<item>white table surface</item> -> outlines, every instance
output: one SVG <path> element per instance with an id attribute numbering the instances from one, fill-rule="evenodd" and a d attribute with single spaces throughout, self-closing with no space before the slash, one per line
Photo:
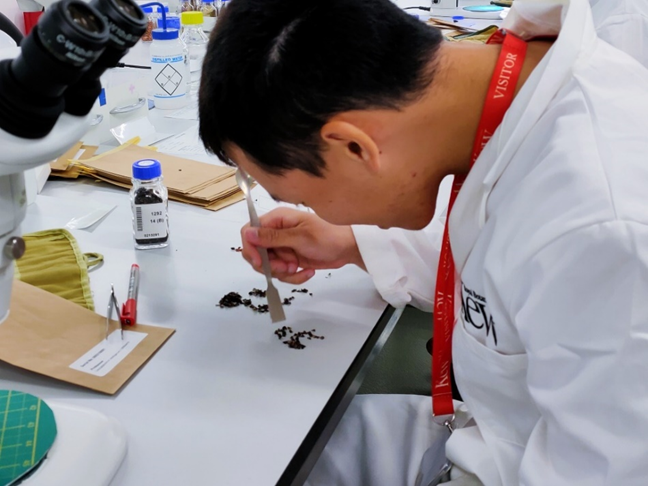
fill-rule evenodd
<path id="1" fill-rule="evenodd" d="M 85 179 L 73 182 L 48 182 L 43 193 L 30 208 L 22 228 L 26 232 L 62 227 L 72 218 L 85 214 L 93 203 L 117 204 L 117 208 L 92 230 L 73 230 L 82 251 L 103 253 L 106 263 L 89 273 L 97 312 L 105 315 L 110 284 L 114 282 L 119 301 L 125 300 L 130 264 L 137 262 L 141 268 L 138 320 L 143 323 L 176 328 L 176 333 L 116 396 L 107 396 L 0 364 L 0 388 L 10 388 L 95 409 L 121 421 L 128 434 L 128 454 L 112 483 L 116 486 L 169 485 L 275 485 L 386 307 L 375 290 L 369 275 L 354 267 L 322 272 L 305 285 L 314 296 L 290 293 L 291 286 L 277 283 L 282 297 L 296 296 L 291 306 L 286 306 L 287 322 L 295 331 L 315 329 L 327 339 L 306 341 L 306 349 L 294 350 L 281 343 L 273 333 L 278 326 L 272 324 L 268 314 L 256 314 L 247 308 L 223 309 L 216 306 L 221 297 L 231 291 L 246 293 L 254 287 L 265 288 L 265 283 L 231 247 L 240 246 L 239 228 L 248 220 L 244 202 L 217 212 L 172 202 L 169 209 L 171 233 L 169 248 L 144 251 L 134 251 L 131 229 L 131 214 L 127 191 Z M 253 191 L 263 210 L 273 203 L 259 187 Z"/>

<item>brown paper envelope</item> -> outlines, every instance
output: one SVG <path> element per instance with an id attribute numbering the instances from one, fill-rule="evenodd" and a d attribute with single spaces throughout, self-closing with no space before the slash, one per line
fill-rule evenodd
<path id="1" fill-rule="evenodd" d="M 211 200 L 201 199 L 197 199 L 190 196 L 185 196 L 169 191 L 169 198 L 173 200 L 197 206 L 216 211 L 244 199 L 243 194 L 237 186 L 235 187 L 230 187 L 226 190 L 219 192 L 217 196 Z M 96 174 L 87 174 L 91 177 L 113 185 L 127 189 L 129 189 L 130 185 L 115 181 L 95 173 Z M 240 196 L 235 198 L 234 196 Z"/>
<path id="2" fill-rule="evenodd" d="M 53 171 L 65 171 L 70 168 L 71 162 L 80 150 L 85 149 L 78 160 L 84 160 L 93 157 L 98 147 L 94 146 L 86 146 L 82 145 L 82 142 L 78 142 L 55 161 L 49 164 Z"/>
<path id="3" fill-rule="evenodd" d="M 128 330 L 147 333 L 146 337 L 113 369 L 102 377 L 96 376 L 72 369 L 68 367 L 105 338 L 106 329 L 104 317 L 48 292 L 16 280 L 14 282 L 9 319 L 0 325 L 0 360 L 24 369 L 111 395 L 116 393 L 153 355 L 175 331 L 174 329 L 143 325 L 129 326 Z M 118 329 L 118 324 L 114 321 L 110 329 Z"/>
<path id="4" fill-rule="evenodd" d="M 224 199 L 222 199 L 210 205 L 205 207 L 205 209 L 216 211 L 220 209 L 224 208 L 245 199 L 245 197 L 241 191 Z"/>
<path id="5" fill-rule="evenodd" d="M 70 179 L 77 179 L 82 173 L 77 167 L 73 166 L 66 170 L 54 170 L 53 168 L 50 174 L 50 177 L 56 177 Z"/>
<path id="6" fill-rule="evenodd" d="M 169 188 L 187 194 L 194 192 L 203 188 L 227 175 L 231 175 L 234 169 L 204 163 L 160 153 L 152 153 L 151 149 L 130 144 L 123 146 L 87 160 L 83 161 L 83 165 L 96 170 L 105 177 L 118 180 L 120 182 L 130 182 L 132 171 L 132 164 L 139 159 L 154 158 L 161 162 L 165 185 Z"/>
<path id="7" fill-rule="evenodd" d="M 239 190 L 234 174 L 205 188 L 200 191 L 191 194 L 190 197 L 197 199 L 200 199 L 208 201 L 213 201 L 219 198 L 221 194 L 226 193 L 234 189 Z"/>

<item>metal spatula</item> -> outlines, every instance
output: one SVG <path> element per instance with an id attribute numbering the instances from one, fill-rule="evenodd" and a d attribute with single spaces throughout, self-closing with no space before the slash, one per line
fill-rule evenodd
<path id="1" fill-rule="evenodd" d="M 281 299 L 277 289 L 274 286 L 272 282 L 272 276 L 269 258 L 266 248 L 257 247 L 262 259 L 262 266 L 267 282 L 267 286 L 266 295 L 272 322 L 280 322 L 286 319 Z M 250 178 L 241 168 L 237 168 L 236 179 L 238 185 L 244 194 L 246 199 L 250 220 L 251 227 L 260 227 L 260 222 L 254 206 L 250 191 Z"/>

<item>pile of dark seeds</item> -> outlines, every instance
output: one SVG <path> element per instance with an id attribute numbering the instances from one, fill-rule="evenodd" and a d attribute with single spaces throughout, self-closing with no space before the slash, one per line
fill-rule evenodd
<path id="1" fill-rule="evenodd" d="M 242 298 L 240 294 L 235 292 L 231 292 L 222 297 L 218 304 L 220 308 L 230 308 L 237 307 L 240 305 L 245 305 Z"/>
<path id="2" fill-rule="evenodd" d="M 314 294 L 310 293 L 308 289 L 304 288 L 301 289 L 294 289 L 290 292 L 295 293 L 307 293 L 311 296 Z"/>
<path id="3" fill-rule="evenodd" d="M 274 333 L 280 341 L 287 337 L 289 339 L 282 341 L 282 342 L 292 349 L 296 349 L 300 350 L 306 347 L 300 340 L 304 338 L 309 340 L 316 339 L 324 340 L 325 336 L 319 336 L 315 334 L 316 330 L 293 332 L 292 328 L 284 325 L 282 328 L 278 328 Z"/>
<path id="4" fill-rule="evenodd" d="M 266 304 L 254 305 L 251 299 L 246 299 L 236 292 L 230 292 L 220 299 L 218 306 L 221 308 L 231 308 L 243 305 L 258 313 L 265 313 L 269 312 L 269 306 Z M 266 291 L 255 288 L 247 294 L 258 298 L 266 298 Z M 291 305 L 295 297 L 291 296 L 283 299 L 283 305 Z M 301 289 L 297 291 L 303 293 L 307 293 L 308 289 Z"/>
<path id="5" fill-rule="evenodd" d="M 275 330 L 274 333 L 282 342 L 292 349 L 296 349 L 300 350 L 306 347 L 301 340 L 305 339 L 309 340 L 316 339 L 324 340 L 325 336 L 319 336 L 315 334 L 316 330 L 294 332 L 290 326 L 284 326 Z M 258 313 L 265 313 L 269 312 L 269 307 L 267 304 L 253 305 L 251 299 L 244 299 L 238 292 L 230 292 L 221 299 L 218 305 L 221 308 L 230 308 L 242 305 Z M 266 291 L 255 288 L 247 294 L 254 297 L 262 298 L 266 297 Z M 296 296 L 292 296 L 283 300 L 283 305 L 290 305 Z M 312 296 L 307 289 L 293 289 L 292 293 L 308 293 Z"/>
<path id="6" fill-rule="evenodd" d="M 266 291 L 255 288 L 251 291 L 250 291 L 248 295 L 256 297 L 260 297 L 262 298 L 266 297 Z"/>

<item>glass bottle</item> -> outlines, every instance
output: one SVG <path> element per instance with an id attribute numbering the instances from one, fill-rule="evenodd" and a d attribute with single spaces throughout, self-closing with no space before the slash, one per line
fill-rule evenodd
<path id="1" fill-rule="evenodd" d="M 189 88 L 191 94 L 196 94 L 199 88 L 202 65 L 207 50 L 208 39 L 202 28 L 203 20 L 203 16 L 202 12 L 183 12 L 181 18 L 183 29 L 181 39 L 187 47 L 189 58 L 190 77 Z"/>
<path id="2" fill-rule="evenodd" d="M 162 171 L 160 162 L 154 159 L 143 159 L 134 163 L 132 167 L 132 187 L 130 191 L 132 214 L 133 233 L 136 249 L 146 249 L 163 248 L 168 245 L 169 232 L 168 211 L 168 192 L 163 183 Z"/>
<path id="3" fill-rule="evenodd" d="M 202 6 L 203 20 L 203 30 L 207 32 L 212 31 L 216 23 L 217 17 L 217 7 L 214 0 L 203 0 Z"/>

